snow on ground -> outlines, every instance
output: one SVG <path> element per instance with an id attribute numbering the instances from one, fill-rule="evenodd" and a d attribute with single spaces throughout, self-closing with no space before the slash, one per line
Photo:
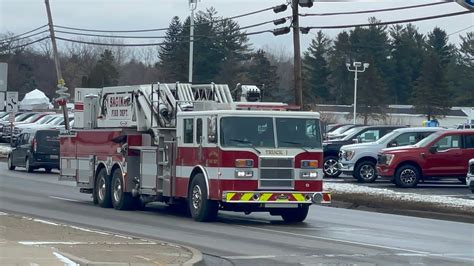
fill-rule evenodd
<path id="1" fill-rule="evenodd" d="M 8 145 L 9 146 L 4 145 L 0 145 L 0 157 L 7 157 L 10 152 L 11 152 L 12 148 Z"/>
<path id="2" fill-rule="evenodd" d="M 377 196 L 397 201 L 405 201 L 422 203 L 426 203 L 437 204 L 437 205 L 459 209 L 474 208 L 474 200 L 463 199 L 447 196 L 429 195 L 425 195 L 407 192 L 399 192 L 388 189 L 376 188 L 356 185 L 350 184 L 332 183 L 326 182 L 324 185 L 325 190 L 335 193 L 348 194 L 357 194 L 364 195 Z"/>

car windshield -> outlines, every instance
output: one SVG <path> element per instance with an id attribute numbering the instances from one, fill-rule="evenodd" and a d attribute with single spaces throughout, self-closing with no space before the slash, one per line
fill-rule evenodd
<path id="1" fill-rule="evenodd" d="M 25 120 L 31 116 L 35 114 L 31 113 L 24 113 L 22 114 L 21 114 L 15 117 L 15 122 L 20 122 Z"/>
<path id="2" fill-rule="evenodd" d="M 38 119 L 39 116 L 40 118 L 43 114 L 38 113 L 38 114 L 33 115 L 24 120 L 24 122 L 29 123 L 31 123 Z"/>
<path id="3" fill-rule="evenodd" d="M 389 141 L 394 137 L 400 133 L 396 130 L 393 131 L 380 138 L 380 139 L 376 141 L 374 141 L 378 144 L 384 144 Z"/>
<path id="4" fill-rule="evenodd" d="M 45 115 L 45 116 L 41 118 L 37 121 L 34 123 L 41 124 L 45 124 L 45 123 L 55 117 L 53 116 L 55 115 Z"/>
<path id="5" fill-rule="evenodd" d="M 424 147 L 426 146 L 442 134 L 444 132 L 436 132 L 432 134 L 423 139 L 414 145 L 414 146 L 419 147 Z"/>
<path id="6" fill-rule="evenodd" d="M 346 126 L 342 126 L 338 128 L 331 132 L 329 132 L 333 135 L 339 135 L 343 133 L 352 127 L 354 126 L 352 125 L 344 125 Z"/>
<path id="7" fill-rule="evenodd" d="M 357 127 L 353 128 L 345 132 L 344 133 L 345 137 L 342 138 L 342 140 L 349 140 L 353 138 L 354 136 L 354 135 L 363 130 L 363 128 L 361 127 Z"/>
<path id="8" fill-rule="evenodd" d="M 282 118 L 254 117 L 223 117 L 220 123 L 220 142 L 223 147 L 236 147 L 287 148 L 295 147 L 312 148 L 321 148 L 321 136 L 319 120 L 310 118 Z M 275 133 L 276 131 L 277 143 L 275 143 Z"/>

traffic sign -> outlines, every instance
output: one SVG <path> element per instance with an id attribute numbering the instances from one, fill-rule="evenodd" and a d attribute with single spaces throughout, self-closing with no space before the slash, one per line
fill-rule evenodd
<path id="1" fill-rule="evenodd" d="M 4 91 L 3 92 L 7 90 L 7 82 L 8 64 L 6 63 L 0 63 L 0 91 Z"/>
<path id="2" fill-rule="evenodd" d="M 18 92 L 7 92 L 6 96 L 6 111 L 9 112 L 18 112 Z"/>
<path id="3" fill-rule="evenodd" d="M 5 92 L 0 92 L 0 111 L 3 111 L 5 108 Z"/>

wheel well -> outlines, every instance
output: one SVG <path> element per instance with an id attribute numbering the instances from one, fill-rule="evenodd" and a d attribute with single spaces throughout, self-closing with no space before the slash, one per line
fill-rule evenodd
<path id="1" fill-rule="evenodd" d="M 203 173 L 203 169 L 200 167 L 195 167 L 192 172 L 190 176 L 189 182 L 188 185 L 188 193 L 191 188 L 191 186 L 192 182 L 196 175 L 200 173 L 204 175 L 204 177 L 207 187 L 207 195 L 209 198 L 209 185 L 204 172 Z"/>
<path id="2" fill-rule="evenodd" d="M 357 165 L 362 162 L 365 161 L 370 161 L 374 163 L 375 164 L 377 164 L 377 159 L 374 158 L 369 156 L 365 156 L 367 157 L 363 157 L 358 160 L 357 159 L 356 165 Z"/>
<path id="3" fill-rule="evenodd" d="M 419 163 L 417 163 L 413 161 L 405 161 L 401 163 L 396 167 L 395 172 L 395 173 L 403 166 L 408 165 L 415 166 L 413 167 L 417 168 L 418 172 L 420 173 L 420 177 L 423 178 L 423 172 L 421 168 L 418 164 Z"/>
<path id="4" fill-rule="evenodd" d="M 96 171 L 94 177 L 94 182 L 95 184 L 95 180 L 96 180 L 99 173 L 102 169 L 106 169 L 107 170 L 105 165 L 101 163 L 97 166 Z"/>
<path id="5" fill-rule="evenodd" d="M 338 153 L 337 153 L 333 151 L 326 153 L 323 155 L 323 158 L 330 157 L 330 156 L 337 157 L 339 156 Z"/>

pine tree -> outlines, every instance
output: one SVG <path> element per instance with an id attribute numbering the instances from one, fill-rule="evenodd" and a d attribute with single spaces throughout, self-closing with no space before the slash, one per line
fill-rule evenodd
<path id="1" fill-rule="evenodd" d="M 333 48 L 329 54 L 330 79 L 330 83 L 332 88 L 331 94 L 334 99 L 336 104 L 350 104 L 352 99 L 352 94 L 353 82 L 351 78 L 350 73 L 347 71 L 346 64 L 352 60 L 351 44 L 349 39 L 350 37 L 348 32 L 344 31 L 337 35 L 335 40 L 333 44 Z"/>
<path id="2" fill-rule="evenodd" d="M 119 74 L 115 66 L 115 58 L 111 50 L 106 49 L 101 55 L 99 60 L 95 66 L 90 73 L 88 80 L 88 86 L 97 88 L 110 86 L 114 86 L 118 85 Z"/>
<path id="3" fill-rule="evenodd" d="M 165 82 L 186 81 L 188 80 L 188 56 L 189 48 L 186 47 L 190 45 L 187 42 L 189 37 L 183 33 L 183 26 L 178 17 L 174 16 L 166 33 L 166 38 L 164 39 L 164 43 L 160 48 L 158 56 L 160 61 L 155 65 L 160 71 Z"/>
<path id="4" fill-rule="evenodd" d="M 271 64 L 267 57 L 265 52 L 261 49 L 253 53 L 251 57 L 250 63 L 247 70 L 248 72 L 247 76 L 249 83 L 257 85 L 264 85 L 264 101 L 275 100 L 283 100 L 279 98 L 279 90 L 277 86 L 277 82 L 278 78 L 276 71 L 276 67 Z"/>
<path id="5" fill-rule="evenodd" d="M 316 36 L 312 41 L 308 49 L 304 54 L 303 61 L 303 93 L 310 101 L 314 101 L 324 103 L 332 102 L 332 98 L 330 92 L 329 78 L 330 72 L 328 65 L 327 59 L 331 49 L 331 40 L 320 31 L 316 35 Z"/>

